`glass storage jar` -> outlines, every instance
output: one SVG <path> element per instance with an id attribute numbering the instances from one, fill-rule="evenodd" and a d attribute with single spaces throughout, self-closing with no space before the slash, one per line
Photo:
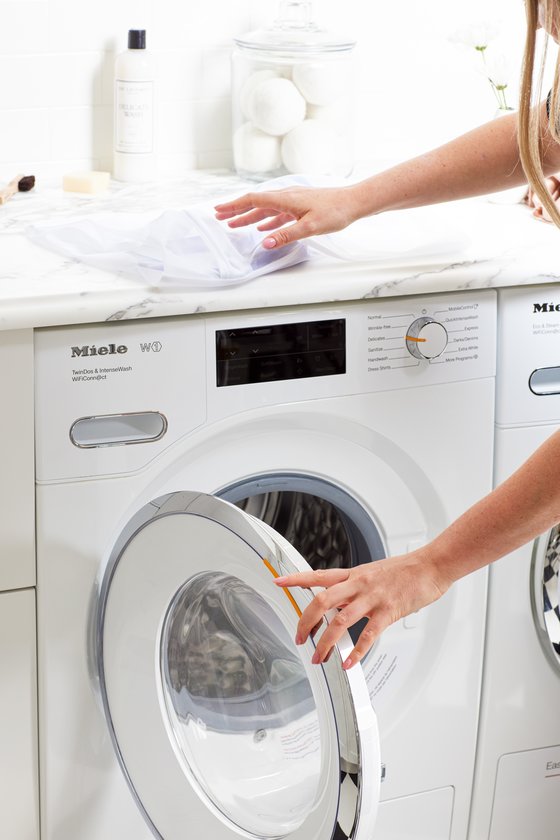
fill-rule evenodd
<path id="1" fill-rule="evenodd" d="M 235 169 L 240 176 L 253 180 L 263 180 L 289 173 L 346 176 L 352 171 L 354 161 L 352 52 L 356 43 L 320 28 L 314 20 L 311 0 L 281 0 L 278 18 L 270 28 L 251 32 L 236 39 L 232 59 L 233 153 Z"/>

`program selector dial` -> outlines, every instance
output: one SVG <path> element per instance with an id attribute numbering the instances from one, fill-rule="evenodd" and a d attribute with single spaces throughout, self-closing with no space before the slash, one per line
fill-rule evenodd
<path id="1" fill-rule="evenodd" d="M 430 359 L 438 357 L 446 348 L 448 341 L 448 336 L 446 328 L 440 323 L 429 317 L 425 316 L 417 319 L 412 323 L 408 329 L 405 337 L 407 350 L 416 358 L 421 359 Z"/>

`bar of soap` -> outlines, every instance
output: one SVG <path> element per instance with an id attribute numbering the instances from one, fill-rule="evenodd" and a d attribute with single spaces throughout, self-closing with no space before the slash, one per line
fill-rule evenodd
<path id="1" fill-rule="evenodd" d="M 110 182 L 110 173 L 101 171 L 82 171 L 63 175 L 63 190 L 66 191 L 95 194 L 107 190 Z"/>

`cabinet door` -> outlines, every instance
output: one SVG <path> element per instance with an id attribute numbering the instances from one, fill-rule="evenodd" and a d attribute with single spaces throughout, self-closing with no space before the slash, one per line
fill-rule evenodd
<path id="1" fill-rule="evenodd" d="M 37 739 L 35 597 L 33 589 L 0 594 L 0 808 L 2 837 L 20 840 L 38 840 L 38 762 Z"/>
<path id="2" fill-rule="evenodd" d="M 0 591 L 34 586 L 35 581 L 34 540 L 34 466 L 33 411 L 33 346 L 31 330 L 0 332 L 0 571 Z"/>

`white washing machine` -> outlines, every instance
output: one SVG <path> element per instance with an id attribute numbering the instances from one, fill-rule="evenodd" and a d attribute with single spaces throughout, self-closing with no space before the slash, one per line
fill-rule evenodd
<path id="1" fill-rule="evenodd" d="M 473 840 L 547 840 L 560 832 L 560 615 L 558 605 L 558 582 L 560 566 L 560 528 L 555 528 L 494 564 L 489 574 L 489 607 L 475 792 L 469 837 Z M 498 294 L 498 353 L 496 421 L 495 482 L 500 484 L 560 426 L 560 296 L 557 285 L 501 290 Z"/>
<path id="2" fill-rule="evenodd" d="M 293 840 L 465 840 L 472 788 L 486 603 L 486 571 L 462 580 L 438 602 L 388 629 L 361 667 L 343 673 L 338 656 L 322 667 L 310 666 L 313 643 L 298 649 L 293 642 L 298 617 L 311 595 L 303 591 L 284 592 L 274 585 L 274 575 L 305 566 L 302 556 L 315 566 L 352 565 L 404 552 L 423 544 L 491 487 L 495 351 L 495 293 L 486 291 L 47 329 L 36 334 L 38 625 L 42 840 L 171 840 L 284 837 Z"/>

